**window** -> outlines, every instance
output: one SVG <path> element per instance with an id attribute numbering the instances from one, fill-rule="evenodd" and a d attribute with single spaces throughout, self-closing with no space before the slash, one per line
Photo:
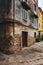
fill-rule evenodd
<path id="1" fill-rule="evenodd" d="M 7 9 L 7 13 L 9 13 L 11 6 L 11 0 L 7 0 L 7 4 L 6 2 L 7 6 L 6 4 Z"/>
<path id="2" fill-rule="evenodd" d="M 38 22 L 37 24 L 37 19 L 34 19 L 34 25 L 37 26 Z"/>
<path id="3" fill-rule="evenodd" d="M 5 8 L 5 0 L 3 0 L 3 3 L 2 0 L 0 0 L 0 15 Z"/>
<path id="4" fill-rule="evenodd" d="M 36 12 L 36 5 L 34 5 L 34 9 Z"/>
<path id="5" fill-rule="evenodd" d="M 42 24 L 42 29 L 43 27 L 43 22 Z"/>
<path id="6" fill-rule="evenodd" d="M 7 13 L 9 13 L 10 8 L 11 4 L 11 0 L 3 0 L 3 3 L 2 0 L 0 0 L 0 12 L 2 12 L 2 11 L 7 9 Z"/>
<path id="7" fill-rule="evenodd" d="M 42 15 L 42 19 L 43 21 L 43 17 Z"/>
<path id="8" fill-rule="evenodd" d="M 28 17 L 28 10 L 27 12 L 24 8 L 23 11 L 22 15 L 23 19 L 23 20 L 27 21 Z"/>
<path id="9" fill-rule="evenodd" d="M 34 23 L 36 26 L 36 19 L 34 19 Z"/>
<path id="10" fill-rule="evenodd" d="M 21 13 L 21 8 L 19 4 L 20 4 L 19 1 L 20 0 L 15 0 L 15 15 L 19 17 L 18 15 L 22 14 Z"/>
<path id="11" fill-rule="evenodd" d="M 40 13 L 38 13 L 38 17 L 40 17 Z"/>
<path id="12" fill-rule="evenodd" d="M 20 9 L 16 8 L 15 14 L 18 15 L 19 11 L 19 10 Z"/>
<path id="13" fill-rule="evenodd" d="M 40 22 L 39 24 L 39 29 L 40 27 Z"/>

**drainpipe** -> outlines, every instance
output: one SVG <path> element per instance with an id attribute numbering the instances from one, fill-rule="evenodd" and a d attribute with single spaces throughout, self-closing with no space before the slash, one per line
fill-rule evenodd
<path id="1" fill-rule="evenodd" d="M 14 35 L 15 29 L 14 30 L 15 25 L 14 23 L 15 19 L 14 21 L 15 17 L 15 0 L 12 0 L 13 10 L 13 38 L 15 34 Z M 14 41 L 13 44 L 14 46 Z"/>
<path id="2" fill-rule="evenodd" d="M 15 6 L 15 0 L 11 0 L 13 1 L 13 36 L 14 34 L 14 24 L 15 12 L 14 14 L 15 8 L 14 10 Z"/>
<path id="3" fill-rule="evenodd" d="M 13 22 L 13 35 L 14 37 L 14 4 L 15 0 L 11 0 L 11 9 L 10 9 L 12 14 L 12 18 L 10 19 L 13 19 L 12 24 Z"/>

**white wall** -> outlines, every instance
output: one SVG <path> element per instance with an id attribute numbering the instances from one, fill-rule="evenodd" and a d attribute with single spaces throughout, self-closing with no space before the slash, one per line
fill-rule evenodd
<path id="1" fill-rule="evenodd" d="M 28 31 L 28 35 L 34 37 L 34 33 L 35 31 L 37 36 L 38 35 L 38 31 L 37 30 L 33 30 L 31 29 Z"/>

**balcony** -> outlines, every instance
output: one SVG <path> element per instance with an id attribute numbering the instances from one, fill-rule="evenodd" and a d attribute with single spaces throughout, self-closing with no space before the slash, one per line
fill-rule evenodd
<path id="1" fill-rule="evenodd" d="M 37 0 L 32 0 L 34 4 L 38 5 L 38 4 Z"/>
<path id="2" fill-rule="evenodd" d="M 29 4 L 27 0 L 21 0 L 21 3 L 24 9 L 30 10 L 31 8 L 30 9 Z"/>
<path id="3" fill-rule="evenodd" d="M 34 24 L 31 20 L 30 24 L 30 28 L 31 27 L 35 29 L 38 29 L 38 26 L 34 25 Z"/>
<path id="4" fill-rule="evenodd" d="M 35 10 L 34 11 L 34 17 L 37 18 L 38 18 L 38 16 Z"/>
<path id="5" fill-rule="evenodd" d="M 34 2 L 36 1 L 32 0 L 34 4 L 36 3 Z"/>

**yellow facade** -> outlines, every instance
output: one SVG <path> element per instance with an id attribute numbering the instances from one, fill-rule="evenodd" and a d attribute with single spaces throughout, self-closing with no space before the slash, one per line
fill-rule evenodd
<path id="1" fill-rule="evenodd" d="M 43 32 L 43 12 L 39 6 L 38 11 L 38 32 L 39 30 L 41 35 Z"/>

